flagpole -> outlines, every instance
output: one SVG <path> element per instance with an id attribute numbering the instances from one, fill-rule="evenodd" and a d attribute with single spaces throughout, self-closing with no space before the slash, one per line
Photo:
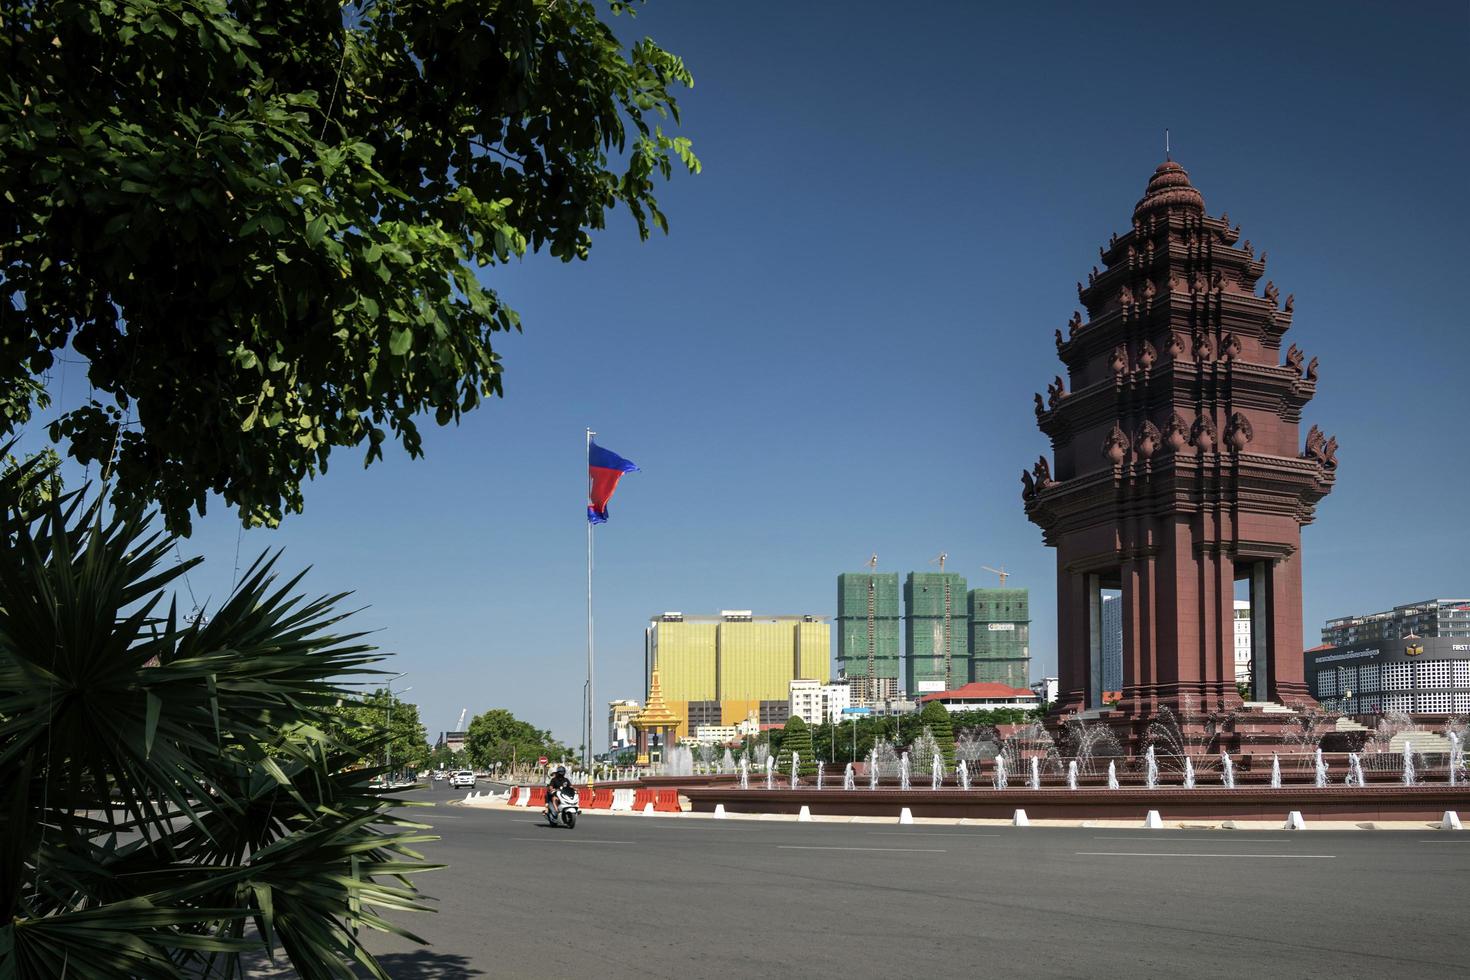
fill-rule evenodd
<path id="1" fill-rule="evenodd" d="M 592 588 L 593 562 L 593 524 L 589 517 L 587 521 L 587 686 L 586 713 L 586 740 L 584 752 L 584 767 L 590 771 L 593 751 L 594 683 L 594 654 Z M 592 429 L 586 428 L 586 457 L 590 458 L 591 437 L 595 434 Z M 590 474 L 589 476 L 589 497 L 590 501 Z"/>

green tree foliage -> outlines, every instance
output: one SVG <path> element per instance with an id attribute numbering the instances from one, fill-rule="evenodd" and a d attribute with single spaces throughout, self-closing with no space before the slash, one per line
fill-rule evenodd
<path id="1" fill-rule="evenodd" d="M 377 770 L 357 768 L 359 754 L 331 737 L 330 705 L 347 694 L 342 680 L 370 676 L 377 657 L 357 633 L 334 634 L 339 596 L 310 600 L 293 593 L 300 577 L 278 583 L 272 558 L 260 558 L 209 620 L 181 621 L 165 592 L 194 562 L 176 563 L 173 537 L 149 531 L 149 521 L 67 495 L 50 502 L 39 517 L 20 511 L 21 480 L 0 476 L 0 951 L 0 977 L 28 980 L 66 976 L 162 978 L 225 974 L 246 950 L 282 951 L 301 977 L 350 977 L 352 960 L 376 977 L 387 977 L 359 942 L 361 928 L 403 932 L 384 917 L 390 910 L 422 908 L 407 876 L 428 868 L 409 847 L 430 838 L 394 813 L 400 803 L 368 787 Z"/>
<path id="2" fill-rule="evenodd" d="M 474 765 L 485 769 L 498 763 L 506 767 L 514 765 L 533 765 L 542 754 L 552 761 L 558 761 L 569 755 L 566 747 L 554 739 L 549 731 L 541 730 L 517 718 L 507 709 L 492 709 L 473 718 L 467 730 L 465 752 Z"/>
<path id="3" fill-rule="evenodd" d="M 815 775 L 816 768 L 816 759 L 811 736 L 811 729 L 803 719 L 793 714 L 783 727 L 779 742 L 777 760 L 777 772 L 789 775 L 793 751 L 798 754 L 798 773 L 803 776 Z"/>
<path id="4" fill-rule="evenodd" d="M 61 460 L 56 451 L 48 447 L 23 459 L 11 454 L 0 455 L 0 474 L 14 479 L 18 498 L 18 506 L 23 514 L 36 514 L 42 511 L 49 502 L 59 496 L 64 488 L 57 470 Z"/>
<path id="5" fill-rule="evenodd" d="M 425 729 L 419 719 L 418 705 L 390 695 L 388 690 L 380 688 L 361 698 L 346 698 L 328 710 L 337 720 L 335 730 L 340 740 L 358 750 L 364 756 L 394 772 L 421 769 L 427 765 L 430 752 Z"/>
<path id="6" fill-rule="evenodd" d="M 952 770 L 955 764 L 955 737 L 949 710 L 935 700 L 926 703 L 919 715 L 920 722 L 936 741 L 947 769 Z"/>
<path id="7" fill-rule="evenodd" d="M 681 60 L 646 38 L 626 47 L 590 0 L 240 0 L 93 0 L 7 3 L 0 12 L 0 437 L 12 432 L 48 401 L 38 381 L 63 352 L 84 357 L 93 400 L 65 411 L 49 431 L 79 462 L 101 461 L 114 471 L 118 502 L 159 501 L 169 528 L 184 534 L 212 491 L 250 523 L 271 525 L 302 508 L 302 483 L 326 469 L 332 448 L 365 446 L 368 464 L 394 439 L 414 458 L 423 452 L 417 418 L 448 424 L 502 390 L 502 363 L 491 342 L 495 332 L 521 329 L 518 316 L 475 271 L 543 249 L 562 261 L 584 258 L 610 212 L 626 207 L 642 237 L 668 226 L 654 195 L 655 181 L 700 168 L 687 139 L 664 133 L 661 120 L 679 121 L 674 89 L 693 82 Z M 630 3 L 609 1 L 609 14 L 629 13 Z"/>

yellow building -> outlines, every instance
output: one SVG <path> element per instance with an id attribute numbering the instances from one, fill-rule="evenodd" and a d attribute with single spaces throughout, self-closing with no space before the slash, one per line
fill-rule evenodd
<path id="1" fill-rule="evenodd" d="M 789 684 L 794 678 L 830 681 L 831 625 L 825 617 L 809 616 L 756 617 L 748 610 L 726 610 L 718 616 L 695 617 L 672 611 L 653 617 L 645 633 L 645 689 L 656 664 L 668 709 L 681 720 L 684 732 L 692 733 L 702 726 L 732 726 L 747 722 L 758 724 L 783 724 L 789 712 Z"/>

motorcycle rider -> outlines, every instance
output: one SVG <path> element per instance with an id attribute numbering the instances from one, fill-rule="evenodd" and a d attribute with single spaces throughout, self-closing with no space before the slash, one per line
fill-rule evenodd
<path id="1" fill-rule="evenodd" d="M 571 786 L 571 781 L 566 775 L 565 766 L 558 766 L 548 782 L 546 793 L 547 799 L 547 807 L 550 814 L 555 814 L 559 799 L 558 793 L 563 788 Z"/>

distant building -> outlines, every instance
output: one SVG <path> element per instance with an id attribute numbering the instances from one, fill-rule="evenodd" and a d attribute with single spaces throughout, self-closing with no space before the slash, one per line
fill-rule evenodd
<path id="1" fill-rule="evenodd" d="M 1123 684 L 1122 643 L 1122 604 L 1120 596 L 1104 596 L 1101 602 L 1101 689 L 1104 693 L 1121 692 Z"/>
<path id="2" fill-rule="evenodd" d="M 905 671 L 906 691 L 911 698 L 924 693 L 939 692 L 965 683 L 970 676 L 969 626 L 967 581 L 963 576 L 951 572 L 915 573 L 908 574 L 904 587 L 906 633 L 905 640 Z"/>
<path id="3" fill-rule="evenodd" d="M 1250 602 L 1237 599 L 1234 603 L 1234 658 L 1236 683 L 1248 687 L 1252 687 L 1252 664 L 1251 621 Z"/>
<path id="4" fill-rule="evenodd" d="M 1036 694 L 1041 703 L 1048 704 L 1057 701 L 1059 696 L 1059 677 L 1055 676 L 1044 677 L 1030 685 L 1031 691 Z"/>
<path id="5" fill-rule="evenodd" d="M 984 710 L 1013 709 L 1028 710 L 1039 706 L 1040 702 L 1036 693 L 1026 688 L 1018 688 L 996 683 L 973 682 L 956 689 L 922 695 L 918 700 L 921 706 L 933 701 L 942 704 L 949 712 Z"/>
<path id="6" fill-rule="evenodd" d="M 1453 637 L 1470 638 L 1470 599 L 1454 599 L 1438 598 L 1397 606 L 1388 611 L 1358 616 L 1349 616 L 1328 620 L 1322 629 L 1321 640 L 1330 646 L 1348 646 L 1381 640 L 1397 639 L 1411 632 L 1422 637 Z"/>
<path id="7" fill-rule="evenodd" d="M 442 731 L 435 744 L 436 749 L 447 747 L 451 752 L 457 753 L 463 751 L 467 735 L 466 731 Z"/>
<path id="8" fill-rule="evenodd" d="M 900 644 L 899 578 L 897 573 L 853 572 L 838 575 L 837 636 L 837 659 L 839 676 L 850 684 L 855 703 L 866 704 L 875 699 L 894 698 L 898 695 Z M 870 648 L 873 658 L 876 681 L 870 684 L 867 677 Z"/>
<path id="9" fill-rule="evenodd" d="M 657 663 L 666 707 L 679 721 L 679 737 L 691 737 L 701 726 L 726 727 L 737 725 L 753 717 L 758 724 L 783 724 L 789 715 L 789 683 L 796 678 L 810 678 L 826 684 L 831 678 L 831 622 L 820 616 L 757 616 L 747 610 L 724 610 L 717 616 L 688 616 L 672 611 L 653 617 L 645 632 L 645 685 Z"/>
<path id="10" fill-rule="evenodd" d="M 611 751 L 636 746 L 637 734 L 631 723 L 641 709 L 640 703 L 635 700 L 622 699 L 609 701 L 608 730 L 608 744 Z"/>
<path id="11" fill-rule="evenodd" d="M 1024 688 L 1030 681 L 1029 622 L 1029 590 L 1022 588 L 978 588 L 969 593 L 971 681 L 995 683 Z"/>
<path id="12" fill-rule="evenodd" d="M 810 725 L 841 722 L 843 711 L 851 705 L 850 688 L 847 683 L 828 683 L 807 679 L 796 679 L 789 683 L 789 715 L 801 718 Z"/>
<path id="13" fill-rule="evenodd" d="M 1364 641 L 1337 647 L 1326 645 L 1304 652 L 1305 672 L 1310 694 L 1330 711 L 1366 715 L 1393 711 L 1426 714 L 1464 714 L 1470 711 L 1470 637 L 1424 636 L 1409 642 L 1401 638 Z"/>

